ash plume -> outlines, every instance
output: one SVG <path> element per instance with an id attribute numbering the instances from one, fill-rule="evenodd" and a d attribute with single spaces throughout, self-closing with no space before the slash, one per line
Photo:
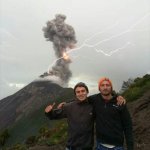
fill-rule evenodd
<path id="1" fill-rule="evenodd" d="M 75 32 L 72 26 L 69 25 L 64 22 L 66 18 L 66 16 L 61 14 L 57 14 L 53 20 L 47 22 L 46 27 L 43 27 L 44 37 L 45 37 L 47 41 L 51 41 L 53 43 L 53 47 L 55 52 L 55 54 L 58 59 L 55 64 L 52 68 L 48 70 L 48 74 L 51 76 L 56 76 L 60 78 L 66 85 L 72 75 L 72 73 L 69 68 L 69 63 L 70 65 L 71 61 L 69 57 L 66 52 L 67 52 L 67 50 L 74 48 L 77 41 L 76 42 Z M 59 59 L 60 58 L 62 59 Z"/>

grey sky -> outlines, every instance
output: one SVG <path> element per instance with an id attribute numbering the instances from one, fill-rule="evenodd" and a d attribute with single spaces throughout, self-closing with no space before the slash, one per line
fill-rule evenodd
<path id="1" fill-rule="evenodd" d="M 100 0 L 87 0 L 85 1 L 77 0 L 22 0 L 0 0 L 1 8 L 0 19 L 1 17 L 0 29 L 0 99 L 13 93 L 34 80 L 40 75 L 44 73 L 55 60 L 55 55 L 52 47 L 52 43 L 48 41 L 44 38 L 42 28 L 45 26 L 47 21 L 54 19 L 55 14 L 61 13 L 67 16 L 66 23 L 71 25 L 75 29 L 76 37 L 78 41 L 76 50 L 71 51 L 69 54 L 72 60 L 70 66 L 73 76 L 69 82 L 69 86 L 73 87 L 75 83 L 82 81 L 88 84 L 91 93 L 97 92 L 97 82 L 100 77 L 106 76 L 111 78 L 114 86 L 114 89 L 119 90 L 123 82 L 129 78 L 133 78 L 138 76 L 142 76 L 147 73 L 150 73 L 150 1 L 148 0 Z"/>

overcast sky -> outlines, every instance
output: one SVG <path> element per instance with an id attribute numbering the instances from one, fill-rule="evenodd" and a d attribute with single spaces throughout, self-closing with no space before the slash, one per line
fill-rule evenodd
<path id="1" fill-rule="evenodd" d="M 1 99 L 17 91 L 34 80 L 40 75 L 47 71 L 48 68 L 56 59 L 52 45 L 52 43 L 44 38 L 42 28 L 46 26 L 46 22 L 55 18 L 55 14 L 64 14 L 68 18 L 64 21 L 73 27 L 76 33 L 77 43 L 77 49 L 70 52 L 69 54 L 72 60 L 70 67 L 73 75 L 68 86 L 73 87 L 77 82 L 82 81 L 88 84 L 91 93 L 98 92 L 97 87 L 97 83 L 100 77 L 107 76 L 112 80 L 114 87 L 117 91 L 121 88 L 122 82 L 127 80 L 130 78 L 140 77 L 146 74 L 150 74 L 150 0 L 78 0 L 4 0 L 0 0 L 1 5 L 0 20 L 1 20 L 0 27 L 0 99 Z"/>

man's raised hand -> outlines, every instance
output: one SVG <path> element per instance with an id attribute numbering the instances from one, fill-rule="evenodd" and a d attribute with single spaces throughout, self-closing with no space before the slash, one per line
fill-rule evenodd
<path id="1" fill-rule="evenodd" d="M 119 96 L 117 98 L 117 105 L 121 105 L 119 106 L 126 104 L 126 100 L 123 98 L 125 97 Z"/>
<path id="2" fill-rule="evenodd" d="M 53 108 L 55 104 L 55 101 L 52 105 L 48 105 L 45 109 L 46 114 L 47 113 L 50 112 Z"/>

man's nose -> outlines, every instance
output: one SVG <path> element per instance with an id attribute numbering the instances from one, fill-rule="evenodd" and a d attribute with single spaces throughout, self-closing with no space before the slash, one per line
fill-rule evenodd
<path id="1" fill-rule="evenodd" d="M 109 86 L 104 86 L 104 89 L 107 89 L 108 87 Z"/>

